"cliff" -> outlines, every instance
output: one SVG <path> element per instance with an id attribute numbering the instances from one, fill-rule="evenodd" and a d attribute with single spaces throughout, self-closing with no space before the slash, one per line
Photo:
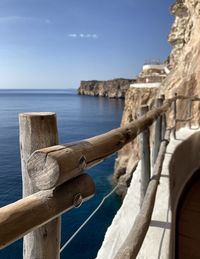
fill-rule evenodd
<path id="1" fill-rule="evenodd" d="M 140 89 L 130 88 L 126 94 L 124 111 L 121 124 L 122 127 L 131 120 L 137 118 L 137 113 L 139 106 L 145 102 L 151 104 L 153 99 L 156 95 L 165 94 L 166 98 L 172 97 L 176 93 L 183 95 L 189 95 L 191 96 L 196 95 L 200 96 L 200 35 L 200 0 L 177 0 L 175 4 L 171 8 L 171 12 L 175 17 L 168 40 L 172 44 L 173 48 L 168 60 L 169 64 L 168 65 L 170 72 L 159 88 L 155 89 Z M 134 167 L 138 160 L 138 146 L 137 141 L 128 145 L 119 152 L 116 160 L 115 167 L 114 179 L 121 183 L 120 195 L 124 196 L 132 174 Z M 179 112 L 177 116 L 179 118 L 186 118 L 187 114 L 188 104 L 186 101 L 177 101 L 177 109 Z M 194 124 L 200 123 L 200 110 L 199 103 L 194 103 L 192 108 L 194 116 L 193 123 Z"/>
<path id="2" fill-rule="evenodd" d="M 170 62 L 171 72 L 163 83 L 161 90 L 167 97 L 171 97 L 176 92 L 183 95 L 196 95 L 200 96 L 200 35 L 200 0 L 187 0 L 183 1 L 177 0 L 175 4 L 171 7 L 171 11 L 175 18 L 168 40 L 172 44 L 173 48 L 169 58 Z M 178 110 L 181 111 L 178 115 L 179 118 L 185 118 L 187 111 L 187 102 L 180 101 L 182 102 L 178 102 Z M 193 123 L 199 123 L 200 120 L 199 115 L 200 108 L 198 103 L 193 105 L 193 110 L 194 118 Z"/>
<path id="3" fill-rule="evenodd" d="M 121 79 L 116 79 L 104 81 L 99 81 L 95 80 L 91 81 L 81 81 L 80 86 L 78 89 L 78 94 L 81 95 L 100 96 L 112 98 L 124 98 L 127 91 L 131 83 L 133 83 L 135 82 L 134 78 L 133 80 L 129 79 L 125 79 L 119 78 Z"/>
<path id="4" fill-rule="evenodd" d="M 134 141 L 128 144 L 118 152 L 118 156 L 115 163 L 114 182 L 120 183 L 117 191 L 120 196 L 124 197 L 131 180 L 134 171 L 137 165 L 139 158 L 138 149 L 139 151 L 139 140 L 137 137 Z M 153 104 L 153 100 L 158 93 L 159 89 L 158 87 L 147 88 L 131 87 L 126 93 L 124 110 L 122 116 L 121 127 L 122 127 L 138 118 L 138 111 L 140 106 L 144 104 L 148 104 L 150 108 Z"/>

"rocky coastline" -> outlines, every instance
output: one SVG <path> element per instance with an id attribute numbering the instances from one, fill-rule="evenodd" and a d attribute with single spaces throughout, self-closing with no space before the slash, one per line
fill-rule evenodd
<path id="1" fill-rule="evenodd" d="M 130 84 L 134 83 L 137 80 L 133 79 L 128 79 L 118 78 L 116 79 L 104 81 L 93 80 L 89 81 L 81 81 L 80 85 L 77 91 L 79 95 L 98 96 L 106 97 L 111 98 L 125 98 L 125 95 L 130 86 Z"/>

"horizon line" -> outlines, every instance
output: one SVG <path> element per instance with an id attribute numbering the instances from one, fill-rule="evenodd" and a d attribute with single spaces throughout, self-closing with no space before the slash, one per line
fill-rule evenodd
<path id="1" fill-rule="evenodd" d="M 69 88 L 0 88 L 0 92 L 2 90 L 72 90 L 73 89 L 74 90 L 79 88 L 75 88 L 71 87 Z"/>

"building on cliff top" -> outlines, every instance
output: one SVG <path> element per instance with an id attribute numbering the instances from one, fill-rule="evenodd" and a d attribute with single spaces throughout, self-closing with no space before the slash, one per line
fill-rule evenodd
<path id="1" fill-rule="evenodd" d="M 158 87 L 162 84 L 161 83 L 166 77 L 169 72 L 169 70 L 166 65 L 167 64 L 162 64 L 158 62 L 150 62 L 145 64 L 144 63 L 142 71 L 137 78 L 136 83 L 131 84 L 130 87 L 143 87 L 145 88 Z"/>

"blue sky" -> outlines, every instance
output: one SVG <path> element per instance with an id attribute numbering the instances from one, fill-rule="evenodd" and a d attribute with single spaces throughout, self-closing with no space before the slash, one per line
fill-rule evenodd
<path id="1" fill-rule="evenodd" d="M 142 65 L 146 60 L 155 59 L 165 60 L 170 52 L 171 47 L 167 42 L 167 38 L 173 18 L 169 11 L 170 5 L 175 1 L 169 0 L 51 0 L 0 0 L 0 88 L 67 88 L 78 87 L 81 80 L 90 80 L 94 79 L 101 80 L 111 79 L 119 77 L 132 78 L 140 71 Z"/>

